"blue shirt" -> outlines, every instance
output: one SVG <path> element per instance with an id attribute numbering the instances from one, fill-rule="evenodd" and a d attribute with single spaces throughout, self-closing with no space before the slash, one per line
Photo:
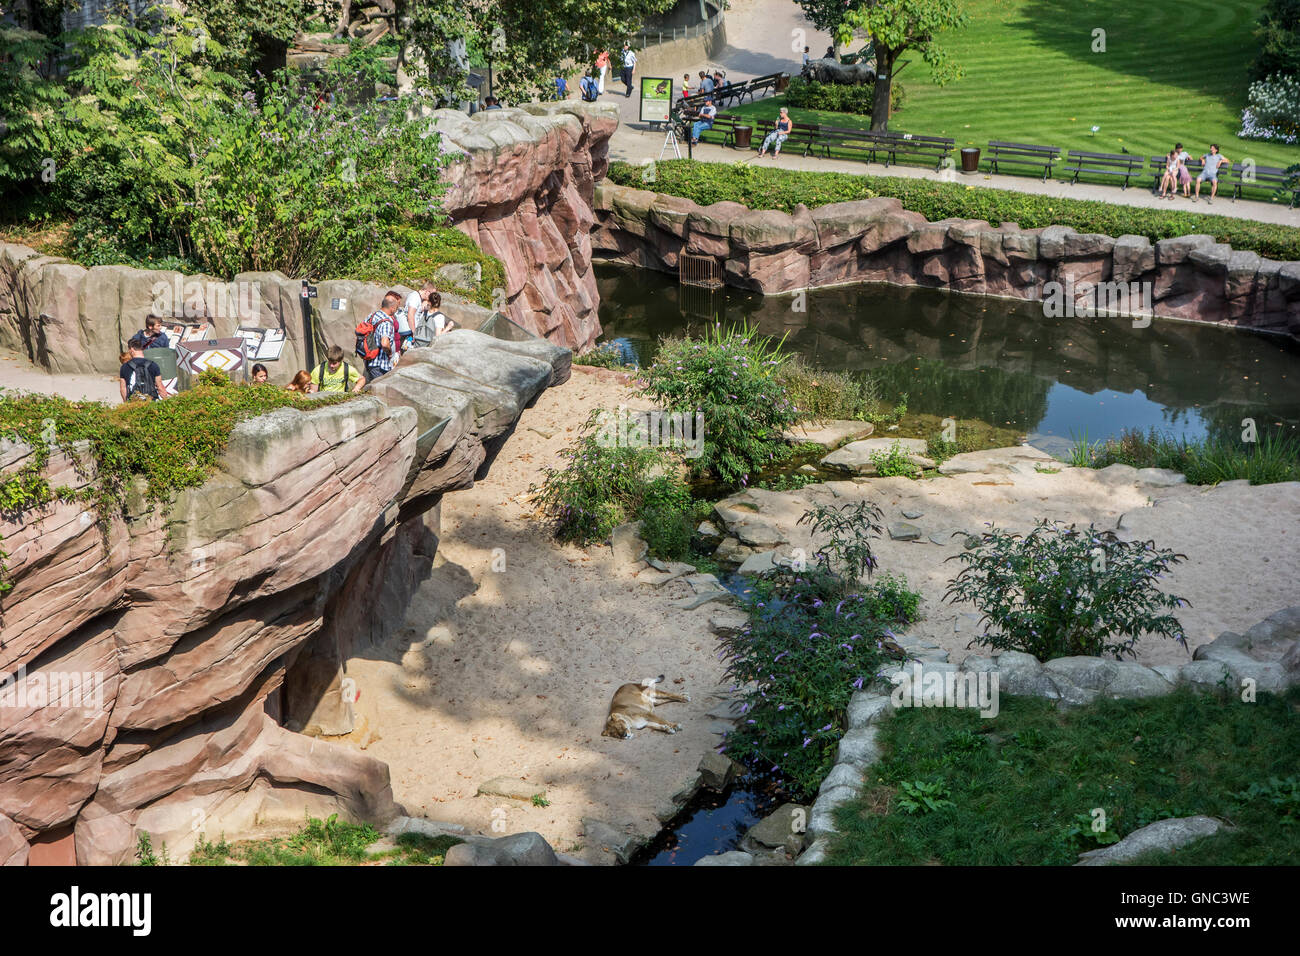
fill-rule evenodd
<path id="1" fill-rule="evenodd" d="M 396 350 L 395 325 L 393 319 L 381 311 L 374 314 L 371 319 L 375 327 L 374 331 L 375 337 L 381 344 L 378 356 L 367 363 L 371 368 L 383 372 L 389 371 L 394 367 Z M 382 341 L 386 337 L 393 352 L 386 352 L 382 347 Z"/>
<path id="2" fill-rule="evenodd" d="M 715 87 L 715 83 L 711 78 L 707 76 L 701 81 L 698 92 L 701 93 L 705 93 L 712 92 Z"/>

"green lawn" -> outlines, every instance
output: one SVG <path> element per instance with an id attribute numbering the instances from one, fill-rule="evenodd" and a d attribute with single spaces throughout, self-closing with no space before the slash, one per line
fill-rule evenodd
<path id="1" fill-rule="evenodd" d="M 930 83 L 927 66 L 916 53 L 903 56 L 912 62 L 897 76 L 905 88 L 904 106 L 891 121 L 891 127 L 920 134 L 954 137 L 958 146 L 984 146 L 993 139 L 1042 144 L 1090 151 L 1158 155 L 1180 140 L 1196 158 L 1214 141 L 1234 163 L 1250 157 L 1260 166 L 1287 166 L 1300 161 L 1300 147 L 1237 139 L 1248 86 L 1247 69 L 1258 48 L 1252 32 L 1262 5 L 1261 0 L 1188 0 L 1176 4 L 1134 3 L 1129 0 L 1091 0 L 1066 4 L 1056 0 L 966 0 L 971 24 L 944 41 L 965 71 L 964 78 L 943 88 Z M 796 120 L 840 126 L 868 126 L 869 118 L 792 109 Z M 773 119 L 784 98 L 775 97 L 726 111 Z M 1093 29 L 1106 30 L 1106 53 L 1091 53 Z"/>
<path id="2" fill-rule="evenodd" d="M 984 720 L 975 711 L 937 708 L 899 710 L 880 727 L 885 756 L 868 773 L 861 796 L 836 812 L 840 835 L 833 840 L 826 862 L 841 865 L 1070 865 L 1081 851 L 1095 848 L 1162 818 L 1204 814 L 1225 820 L 1237 828 L 1149 862 L 1206 865 L 1300 864 L 1300 782 L 1297 777 L 1300 748 L 1300 689 L 1283 696 L 1261 694 L 1253 704 L 1184 691 L 1146 700 L 1103 700 L 1063 714 L 1043 699 L 1002 696 L 999 716 Z M 907 812 L 907 795 L 920 788 L 948 802 L 928 812 Z M 1092 824 L 1097 807 L 1105 814 L 1105 833 L 1094 834 Z"/>

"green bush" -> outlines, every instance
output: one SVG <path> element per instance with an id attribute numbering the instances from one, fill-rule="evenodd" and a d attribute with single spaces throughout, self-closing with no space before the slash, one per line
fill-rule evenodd
<path id="1" fill-rule="evenodd" d="M 821 506 L 800 518 L 830 538 L 818 551 L 816 567 L 800 571 L 788 570 L 756 582 L 746 606 L 750 622 L 735 635 L 722 638 L 728 675 L 741 685 L 754 688 L 744 698 L 743 720 L 724 740 L 724 752 L 756 773 L 777 777 L 795 796 L 813 794 L 834 763 L 837 745 L 845 730 L 849 697 L 871 680 L 886 659 L 885 640 L 894 636 L 891 627 L 914 620 L 899 611 L 913 602 L 899 600 L 898 582 L 861 587 L 858 578 L 875 567 L 869 540 L 879 534 L 879 509 L 861 502 L 857 507 L 838 509 Z"/>
<path id="2" fill-rule="evenodd" d="M 871 456 L 878 477 L 897 477 L 918 478 L 921 474 L 921 468 L 910 461 L 907 453 L 902 449 L 901 442 L 895 441 L 888 451 L 873 452 Z"/>
<path id="3" fill-rule="evenodd" d="M 597 345 L 585 353 L 573 357 L 572 364 L 577 365 L 615 369 L 624 368 L 623 353 L 619 347 L 611 342 L 605 342 Z"/>
<path id="4" fill-rule="evenodd" d="M 691 416 L 702 415 L 703 431 L 702 454 L 685 460 L 695 476 L 710 473 L 729 486 L 745 485 L 757 470 L 788 457 L 789 451 L 781 432 L 798 420 L 798 413 L 777 378 L 783 359 L 779 347 L 760 340 L 752 327 L 724 329 L 716 325 L 702 340 L 670 339 L 661 344 L 655 363 L 644 371 L 643 393 L 668 412 Z"/>
<path id="5" fill-rule="evenodd" d="M 1225 481 L 1244 479 L 1255 485 L 1300 480 L 1300 443 L 1295 438 L 1267 431 L 1255 442 L 1244 444 L 1219 441 L 1191 442 L 1162 435 L 1153 428 L 1146 434 L 1137 429 L 1124 430 L 1118 438 L 1091 446 L 1085 438 L 1075 440 L 1069 461 L 1074 466 L 1101 468 L 1114 464 L 1124 464 L 1139 468 L 1165 468 L 1183 473 L 1190 484 L 1208 485 Z"/>
<path id="6" fill-rule="evenodd" d="M 659 447 L 648 447 L 638 442 L 611 441 L 607 429 L 609 410 L 595 408 L 580 429 L 576 442 L 558 453 L 565 463 L 560 469 L 546 467 L 542 482 L 528 489 L 541 515 L 547 519 L 556 538 L 584 545 L 605 540 L 616 526 L 643 517 L 643 509 L 653 509 L 658 519 L 690 508 L 690 491 L 675 473 L 676 455 Z M 655 543 L 661 548 L 672 548 L 675 540 L 671 531 Z"/>
<path id="7" fill-rule="evenodd" d="M 671 160 L 656 164 L 655 192 L 685 197 L 703 205 L 725 200 L 738 202 L 754 209 L 776 209 L 791 213 L 798 203 L 813 207 L 836 202 L 884 196 L 898 197 L 905 209 L 921 213 L 931 222 L 951 218 L 985 220 L 994 225 L 1015 221 L 1023 230 L 1061 224 L 1086 233 L 1145 236 L 1152 241 L 1191 234 L 1207 234 L 1237 250 L 1248 250 L 1276 260 L 1300 260 L 1300 231 L 1293 227 L 1180 210 L 1139 208 L 1101 201 L 1058 198 L 916 178 L 797 171 L 781 168 Z M 610 182 L 642 189 L 641 167 L 618 162 L 610 164 Z"/>
<path id="8" fill-rule="evenodd" d="M 642 524 L 641 535 L 646 542 L 651 556 L 665 560 L 675 560 L 687 557 L 695 525 L 693 521 L 695 506 L 688 486 L 675 474 L 663 474 L 650 479 L 645 488 L 637 515 Z"/>
<path id="9" fill-rule="evenodd" d="M 870 117 L 873 111 L 875 91 L 875 84 L 839 84 L 808 81 L 796 77 L 791 79 L 785 94 L 785 103 L 790 107 L 860 115 Z M 894 81 L 890 90 L 891 111 L 895 112 L 903 106 L 904 94 L 902 84 Z"/>
<path id="10" fill-rule="evenodd" d="M 880 413 L 880 402 L 874 379 L 869 376 L 854 375 L 847 372 L 833 372 L 814 368 L 799 354 L 791 354 L 782 364 L 776 378 L 795 406 L 801 420 L 871 420 Z"/>
<path id="11" fill-rule="evenodd" d="M 1024 536 L 992 528 L 981 536 L 978 545 L 951 558 L 967 565 L 950 583 L 945 597 L 955 603 L 972 603 L 982 614 L 984 633 L 971 644 L 1026 652 L 1042 660 L 1075 655 L 1135 657 L 1134 644 L 1145 633 L 1175 639 L 1186 648 L 1186 637 L 1172 611 L 1188 602 L 1161 590 L 1158 581 L 1186 557 L 1167 549 L 1157 549 L 1151 541 L 1122 541 L 1111 532 L 1041 520 Z"/>

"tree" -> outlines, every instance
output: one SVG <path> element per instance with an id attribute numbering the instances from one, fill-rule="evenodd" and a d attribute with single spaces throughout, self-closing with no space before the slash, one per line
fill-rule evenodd
<path id="1" fill-rule="evenodd" d="M 1300 74 L 1300 0 L 1270 0 L 1260 16 L 1256 35 L 1260 42 L 1260 51 L 1251 67 L 1251 79 L 1262 80 L 1276 74 Z"/>
<path id="2" fill-rule="evenodd" d="M 825 31 L 834 36 L 838 36 L 838 30 L 848 12 L 865 7 L 870 0 L 817 0 L 795 0 L 803 11 L 806 18 L 819 30 Z"/>
<path id="3" fill-rule="evenodd" d="M 909 50 L 917 52 L 931 68 L 932 78 L 941 85 L 961 77 L 961 70 L 935 38 L 945 30 L 959 28 L 969 21 L 957 0 L 872 0 L 867 6 L 848 9 L 837 29 L 837 41 L 848 42 L 854 29 L 866 30 L 875 43 L 877 71 L 871 129 L 887 131 L 890 114 L 890 94 L 895 66 L 901 54 Z"/>

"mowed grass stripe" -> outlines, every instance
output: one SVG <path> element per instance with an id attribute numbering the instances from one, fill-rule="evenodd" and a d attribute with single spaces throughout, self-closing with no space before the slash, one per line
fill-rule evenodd
<path id="1" fill-rule="evenodd" d="M 891 129 L 953 137 L 959 144 L 983 146 L 994 139 L 1055 145 L 1067 149 L 1158 156 L 1180 140 L 1196 158 L 1215 141 L 1234 162 L 1249 157 L 1262 166 L 1287 166 L 1300 161 L 1300 147 L 1237 139 L 1249 82 L 1246 73 L 1257 48 L 1252 32 L 1262 5 L 1258 0 L 1191 0 L 1175 5 L 1135 5 L 1129 0 L 1094 0 L 1066 5 L 1050 0 L 967 0 L 971 26 L 949 35 L 943 43 L 965 70 L 964 78 L 943 88 L 930 83 L 928 67 L 916 53 L 904 54 L 911 62 L 899 76 L 906 92 L 903 109 L 891 120 Z M 795 120 L 861 128 L 870 125 L 867 117 L 795 109 Z M 728 111 L 754 117 L 774 118 L 783 96 Z M 1091 53 L 1094 28 L 1106 30 L 1106 53 Z"/>

